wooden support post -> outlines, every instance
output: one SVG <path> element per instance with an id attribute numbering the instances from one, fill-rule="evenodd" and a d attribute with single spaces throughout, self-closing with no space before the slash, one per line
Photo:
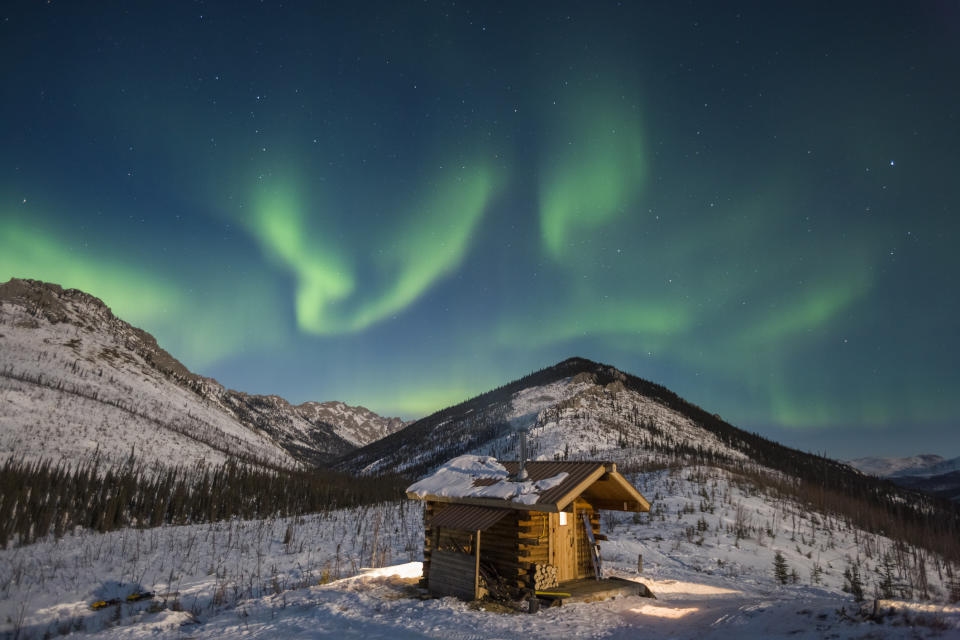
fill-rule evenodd
<path id="1" fill-rule="evenodd" d="M 476 530 L 476 535 L 474 547 L 475 549 L 475 568 L 474 591 L 474 599 L 478 599 L 480 594 L 480 581 L 479 583 L 480 575 L 479 567 L 480 561 L 480 542 L 481 534 L 480 530 Z"/>

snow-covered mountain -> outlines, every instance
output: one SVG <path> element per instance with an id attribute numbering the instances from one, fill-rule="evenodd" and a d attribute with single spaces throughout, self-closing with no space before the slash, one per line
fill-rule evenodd
<path id="1" fill-rule="evenodd" d="M 860 476 L 841 463 L 791 449 L 735 427 L 663 387 L 604 365 L 580 358 L 572 358 L 415 422 L 399 432 L 352 452 L 337 461 L 341 469 L 363 472 L 396 471 L 418 476 L 461 453 L 489 454 L 509 459 L 516 456 L 516 426 L 529 426 L 528 447 L 532 459 L 610 459 L 628 467 L 654 457 L 662 459 L 688 454 L 732 464 L 759 464 L 793 475 L 844 475 L 853 478 Z"/>
<path id="2" fill-rule="evenodd" d="M 862 458 L 848 462 L 849 465 L 867 474 L 884 477 L 899 485 L 948 499 L 960 503 L 960 458 L 946 459 L 938 455 L 924 454 L 916 456 L 901 458 Z"/>
<path id="3" fill-rule="evenodd" d="M 306 419 L 313 424 L 330 424 L 338 436 L 355 446 L 360 447 L 380 439 L 403 428 L 407 423 L 400 418 L 394 417 L 389 418 L 383 417 L 362 406 L 352 406 L 339 401 L 329 401 L 325 402 L 307 402 L 297 406 L 296 410 Z"/>
<path id="4" fill-rule="evenodd" d="M 944 458 L 938 455 L 930 454 L 923 454 L 909 457 L 864 457 L 847 461 L 847 464 L 866 474 L 882 477 L 886 477 L 900 473 L 910 475 L 915 475 L 922 471 L 939 463 L 944 462 Z"/>
<path id="5" fill-rule="evenodd" d="M 659 636 L 681 638 L 947 637 L 960 631 L 960 608 L 948 603 L 960 568 L 960 510 L 825 458 L 796 451 L 738 429 L 662 387 L 588 360 L 570 359 L 424 419 L 338 459 L 344 470 L 401 471 L 415 477 L 462 452 L 487 453 L 503 458 L 515 457 L 515 427 L 529 426 L 532 458 L 609 458 L 652 503 L 649 513 L 602 512 L 604 574 L 644 582 L 658 600 L 629 597 L 598 603 L 577 603 L 521 616 L 501 614 L 511 603 L 463 603 L 450 599 L 423 600 L 416 587 L 424 538 L 422 505 L 411 500 L 276 519 L 226 521 L 98 533 L 80 527 L 59 539 L 48 538 L 24 547 L 0 549 L 0 634 L 37 638 L 76 631 L 106 637 L 230 637 L 242 634 L 266 637 L 437 637 L 461 639 L 559 635 L 570 638 Z M 284 408 L 282 399 L 192 391 L 212 406 L 256 406 L 266 415 Z M 49 389 L 41 382 L 10 395 L 15 377 L 1 378 L 0 403 Z M 15 322 L 7 306 L 0 306 L 0 334 Z M 129 604 L 122 602 L 133 592 L 156 593 L 155 599 Z M 151 371 L 132 356 L 120 373 Z M 92 601 L 119 600 L 110 610 L 91 610 Z M 786 564 L 782 578 L 773 570 L 777 556 Z M 855 584 L 864 591 L 865 604 L 854 602 Z M 58 335 L 48 350 L 73 338 Z M 304 406 L 319 417 L 320 404 Z M 371 571 L 362 567 L 396 564 Z"/>
<path id="6" fill-rule="evenodd" d="M 116 461 L 133 454 L 141 461 L 183 465 L 199 463 L 217 464 L 231 457 L 270 465 L 286 466 L 324 462 L 404 426 L 399 418 L 383 418 L 362 407 L 351 407 L 340 402 L 308 402 L 296 407 L 280 397 L 248 394 L 224 388 L 215 380 L 194 374 L 158 345 L 154 337 L 116 317 L 102 301 L 88 294 L 37 281 L 13 279 L 0 285 L 0 457 L 70 459 L 95 454 Z"/>
<path id="7" fill-rule="evenodd" d="M 845 514 L 863 528 L 884 527 L 895 521 L 910 535 L 953 540 L 960 527 L 960 509 L 937 498 L 952 497 L 942 492 L 926 496 L 906 486 L 860 472 L 839 461 L 790 448 L 738 428 L 656 384 L 625 373 L 610 366 L 574 357 L 413 423 L 401 431 L 349 453 L 335 462 L 339 469 L 359 473 L 399 472 L 419 479 L 450 459 L 466 453 L 516 460 L 518 449 L 516 427 L 528 427 L 528 456 L 536 460 L 585 459 L 614 461 L 624 473 L 669 467 L 708 466 L 764 478 L 762 482 L 781 485 L 782 490 L 808 503 L 808 508 L 822 511 L 833 510 Z"/>
<path id="8" fill-rule="evenodd" d="M 891 477 L 911 476 L 930 477 L 952 473 L 960 471 L 960 457 L 949 459 L 943 459 L 927 466 L 918 468 L 904 469 L 891 474 Z"/>

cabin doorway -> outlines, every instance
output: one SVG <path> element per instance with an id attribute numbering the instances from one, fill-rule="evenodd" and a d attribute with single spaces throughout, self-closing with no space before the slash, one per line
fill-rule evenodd
<path id="1" fill-rule="evenodd" d="M 550 514 L 552 534 L 551 564 L 557 567 L 557 578 L 559 582 L 563 582 L 576 579 L 576 537 L 576 523 L 575 512 L 569 512 L 561 511 L 560 513 Z"/>

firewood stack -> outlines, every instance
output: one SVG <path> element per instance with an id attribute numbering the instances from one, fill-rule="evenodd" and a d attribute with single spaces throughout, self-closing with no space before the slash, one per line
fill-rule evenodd
<path id="1" fill-rule="evenodd" d="M 557 570 L 556 566 L 548 564 L 535 564 L 533 573 L 534 589 L 540 591 L 551 589 L 557 587 L 558 583 L 557 576 Z"/>

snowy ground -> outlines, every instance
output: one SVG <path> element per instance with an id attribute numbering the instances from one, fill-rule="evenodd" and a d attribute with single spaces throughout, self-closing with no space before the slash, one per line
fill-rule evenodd
<path id="1" fill-rule="evenodd" d="M 653 472 L 634 479 L 656 508 L 649 516 L 604 512 L 600 524 L 611 539 L 602 543 L 606 573 L 645 582 L 657 596 L 656 600 L 633 597 L 599 603 L 570 605 L 529 615 L 451 599 L 420 600 L 414 585 L 420 574 L 421 510 L 412 502 L 284 520 L 221 523 L 102 534 L 83 534 L 0 552 L 0 631 L 15 637 L 94 633 L 99 637 L 134 638 L 148 637 L 439 638 L 461 639 L 530 637 L 633 638 L 647 634 L 668 638 L 790 637 L 795 638 L 960 638 L 960 604 L 945 605 L 944 565 L 924 556 L 928 599 L 919 594 L 918 575 L 896 576 L 901 589 L 913 582 L 912 598 L 879 602 L 880 622 L 864 620 L 852 598 L 841 591 L 844 567 L 859 555 L 870 610 L 882 555 L 890 541 L 847 528 L 843 523 L 804 513 L 787 501 L 777 502 L 713 468 Z M 157 600 L 94 612 L 88 608 L 93 600 L 120 597 L 140 588 L 157 592 Z M 773 577 L 773 554 L 781 550 L 798 582 L 781 586 Z M 643 573 L 637 574 L 637 554 L 643 554 Z M 371 571 L 362 569 L 372 565 L 393 565 Z"/>

